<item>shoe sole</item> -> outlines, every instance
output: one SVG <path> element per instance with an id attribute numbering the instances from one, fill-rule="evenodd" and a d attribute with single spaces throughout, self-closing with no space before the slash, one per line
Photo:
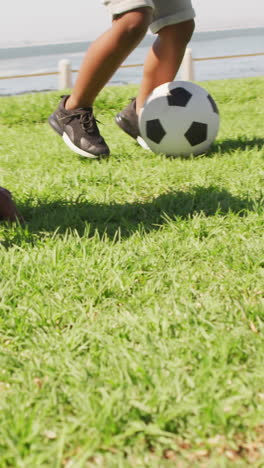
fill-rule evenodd
<path id="1" fill-rule="evenodd" d="M 55 116 L 54 118 L 54 114 L 53 114 L 48 118 L 48 122 L 52 128 L 54 130 L 61 136 L 65 143 L 72 151 L 81 156 L 91 159 L 97 159 L 106 158 L 109 156 L 108 154 L 96 155 L 93 154 L 85 151 L 76 146 L 70 139 L 66 132 L 62 132 L 60 127 L 57 122 Z"/>
<path id="2" fill-rule="evenodd" d="M 151 150 L 145 141 L 141 136 L 138 136 L 137 138 L 137 142 L 142 148 L 146 150 L 151 151 Z"/>

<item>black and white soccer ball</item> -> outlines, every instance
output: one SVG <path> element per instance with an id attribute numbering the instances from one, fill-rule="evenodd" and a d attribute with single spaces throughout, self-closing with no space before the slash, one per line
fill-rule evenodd
<path id="1" fill-rule="evenodd" d="M 205 89 L 198 85 L 191 82 L 181 81 L 174 81 L 163 84 L 155 89 L 147 98 L 139 115 L 139 125 L 141 136 L 144 141 L 142 145 L 146 144 L 154 153 L 161 153 L 173 156 L 182 156 L 186 157 L 205 153 L 216 138 L 219 129 L 220 119 L 217 106 L 213 98 Z"/>

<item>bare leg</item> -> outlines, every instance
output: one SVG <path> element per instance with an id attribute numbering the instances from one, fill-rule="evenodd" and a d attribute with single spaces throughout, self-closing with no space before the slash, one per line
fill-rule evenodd
<path id="1" fill-rule="evenodd" d="M 66 109 L 73 109 L 79 107 L 88 107 L 92 106 L 95 98 L 121 64 L 142 39 L 146 33 L 151 20 L 152 12 L 151 8 L 146 7 L 133 10 L 117 17 L 113 21 L 112 28 L 107 31 L 94 42 L 88 50 L 85 57 L 75 85 L 72 94 L 66 102 Z"/>
<path id="2" fill-rule="evenodd" d="M 146 98 L 152 91 L 153 89 L 161 84 L 174 80 L 183 59 L 186 47 L 192 35 L 194 28 L 194 20 L 190 20 L 174 25 L 167 26 L 160 30 L 157 38 L 148 54 L 145 64 L 143 77 L 137 99 L 136 107 L 137 113 L 143 105 Z"/>

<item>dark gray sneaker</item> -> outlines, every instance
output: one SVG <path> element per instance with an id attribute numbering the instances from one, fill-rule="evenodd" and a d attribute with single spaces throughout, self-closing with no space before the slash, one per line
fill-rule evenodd
<path id="1" fill-rule="evenodd" d="M 118 126 L 129 135 L 136 140 L 140 135 L 138 121 L 138 116 L 136 112 L 136 98 L 131 98 L 130 103 L 121 111 L 116 115 L 115 120 Z"/>
<path id="2" fill-rule="evenodd" d="M 134 139 L 135 139 L 140 146 L 147 150 L 151 150 L 150 149 L 147 144 L 143 139 L 140 134 L 138 118 L 136 111 L 136 98 L 130 98 L 130 103 L 120 112 L 116 115 L 115 120 L 118 126 L 129 135 Z"/>
<path id="3" fill-rule="evenodd" d="M 63 96 L 58 107 L 53 114 L 49 117 L 48 121 L 52 128 L 61 136 L 68 147 L 79 155 L 89 158 L 97 159 L 107 157 L 110 152 L 108 147 L 100 133 L 94 116 L 92 107 L 86 108 L 79 108 L 72 110 L 65 110 L 65 103 L 69 96 Z"/>

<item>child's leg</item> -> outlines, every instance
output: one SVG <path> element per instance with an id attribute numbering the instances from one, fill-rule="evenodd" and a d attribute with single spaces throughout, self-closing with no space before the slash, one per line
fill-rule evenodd
<path id="1" fill-rule="evenodd" d="M 60 135 L 71 150 L 85 157 L 96 159 L 109 156 L 109 148 L 100 133 L 92 109 L 93 101 L 101 90 L 123 61 L 136 46 L 144 36 L 152 19 L 152 2 L 148 0 L 134 1 L 139 7 L 125 13 L 120 13 L 120 0 L 112 0 L 111 7 L 114 17 L 112 28 L 96 40 L 87 52 L 71 96 L 64 96 L 60 102 L 58 108 L 49 117 L 48 121 L 52 128 Z M 111 1 L 105 0 L 106 5 Z"/>
<path id="2" fill-rule="evenodd" d="M 185 51 L 187 45 L 191 38 L 194 28 L 194 20 L 192 19 L 184 22 L 164 27 L 159 31 L 158 36 L 153 45 L 148 55 L 145 63 L 143 77 L 136 102 L 137 113 L 143 105 L 146 98 L 154 88 L 166 82 L 172 81 L 177 73 L 181 64 Z"/>
<path id="3" fill-rule="evenodd" d="M 165 26 L 159 30 L 158 35 L 146 59 L 144 68 L 143 77 L 137 98 L 132 100 L 127 107 L 117 114 L 115 119 L 118 126 L 136 140 L 140 135 L 138 124 L 138 114 L 144 103 L 148 95 L 158 86 L 164 83 L 174 80 L 175 76 L 179 69 L 185 52 L 186 47 L 192 35 L 194 28 L 194 19 L 190 19 L 178 23 Z"/>
<path id="4" fill-rule="evenodd" d="M 133 10 L 118 16 L 113 20 L 112 27 L 95 41 L 88 50 L 85 57 L 82 65 L 75 85 L 71 95 L 66 102 L 65 107 L 68 110 L 80 107 L 90 107 L 100 91 L 112 76 L 121 64 L 142 39 L 146 33 L 152 17 L 152 9 L 148 7 Z"/>

